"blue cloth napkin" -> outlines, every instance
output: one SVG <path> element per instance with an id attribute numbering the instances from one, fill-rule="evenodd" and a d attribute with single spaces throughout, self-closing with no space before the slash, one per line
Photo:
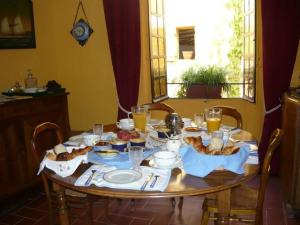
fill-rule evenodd
<path id="1" fill-rule="evenodd" d="M 127 152 L 120 152 L 116 157 L 110 158 L 104 158 L 96 154 L 95 155 L 95 151 L 90 151 L 92 152 L 88 152 L 88 162 L 90 162 L 96 164 L 105 164 L 110 166 L 114 166 L 118 168 L 119 169 L 130 169 L 131 167 L 131 163 Z M 161 150 L 158 148 L 151 148 L 153 149 L 148 149 L 144 151 L 143 156 L 144 159 L 148 157 L 157 151 Z"/>
<path id="2" fill-rule="evenodd" d="M 239 151 L 235 154 L 231 155 L 208 155 L 201 153 L 197 152 L 191 145 L 187 145 L 179 149 L 182 159 L 184 171 L 188 174 L 190 174 L 195 176 L 204 177 L 214 170 L 221 166 L 225 169 L 231 171 L 235 173 L 240 174 L 244 173 L 244 169 L 243 166 L 248 158 L 249 154 L 249 146 L 245 145 L 241 146 Z"/>

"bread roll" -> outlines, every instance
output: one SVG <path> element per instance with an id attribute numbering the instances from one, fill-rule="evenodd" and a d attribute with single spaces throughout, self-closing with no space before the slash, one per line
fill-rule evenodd
<path id="1" fill-rule="evenodd" d="M 54 153 L 57 155 L 61 153 L 63 153 L 67 152 L 67 151 L 66 147 L 62 144 L 59 144 L 55 146 L 54 149 Z"/>
<path id="2" fill-rule="evenodd" d="M 80 155 L 84 155 L 84 154 L 92 149 L 92 147 L 90 146 L 88 146 L 82 149 L 73 149 L 71 153 L 65 152 L 58 154 L 56 160 L 59 161 L 66 161 L 71 160 Z"/>

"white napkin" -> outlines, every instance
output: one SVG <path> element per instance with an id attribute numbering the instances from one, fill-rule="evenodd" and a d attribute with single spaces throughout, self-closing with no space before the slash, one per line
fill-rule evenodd
<path id="1" fill-rule="evenodd" d="M 168 186 L 171 175 L 171 170 L 166 170 L 156 169 L 149 167 L 141 166 L 142 178 L 134 182 L 125 184 L 117 184 L 108 182 L 103 179 L 103 175 L 107 172 L 115 170 L 115 167 L 110 167 L 103 165 L 93 165 L 80 176 L 75 183 L 75 186 L 85 186 L 85 183 L 92 173 L 92 170 L 98 170 L 94 174 L 90 183 L 100 187 L 105 187 L 121 189 L 141 190 L 142 186 L 151 174 L 152 172 L 154 175 L 148 183 L 144 191 L 164 191 Z M 152 189 L 150 186 L 154 179 L 155 175 L 159 175 L 154 187 Z"/>
<path id="2" fill-rule="evenodd" d="M 87 154 L 86 154 L 75 157 L 74 159 L 67 161 L 54 161 L 47 158 L 46 155 L 40 164 L 40 166 L 39 170 L 37 174 L 38 174 L 46 167 L 50 169 L 60 176 L 62 177 L 66 177 L 72 175 L 81 163 L 87 163 Z M 49 152 L 53 153 L 53 150 L 48 150 L 46 154 Z M 72 149 L 75 147 L 66 147 L 69 153 L 69 148 L 73 148 Z"/>
<path id="3" fill-rule="evenodd" d="M 249 152 L 249 156 L 246 162 L 244 163 L 249 164 L 259 164 L 258 150 L 258 146 L 255 144 L 248 143 L 244 142 L 240 141 L 242 142 L 236 143 L 236 145 L 241 147 L 246 146 L 248 146 Z"/>

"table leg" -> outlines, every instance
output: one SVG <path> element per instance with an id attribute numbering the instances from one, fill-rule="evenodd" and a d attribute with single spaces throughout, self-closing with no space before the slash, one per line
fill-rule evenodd
<path id="1" fill-rule="evenodd" d="M 67 205 L 66 204 L 65 189 L 58 185 L 54 185 L 56 186 L 52 188 L 56 191 L 58 203 L 58 210 L 60 225 L 70 225 L 68 211 Z"/>
<path id="2" fill-rule="evenodd" d="M 218 224 L 226 225 L 229 224 L 230 208 L 230 201 L 231 189 L 226 190 L 222 191 L 221 191 L 217 193 L 218 205 Z"/>

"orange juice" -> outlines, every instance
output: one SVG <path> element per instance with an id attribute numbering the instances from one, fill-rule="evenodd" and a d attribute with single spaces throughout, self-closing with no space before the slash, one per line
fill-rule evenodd
<path id="1" fill-rule="evenodd" d="M 207 125 L 208 134 L 209 133 L 211 133 L 213 131 L 219 130 L 221 122 L 221 119 L 219 118 L 208 118 L 206 119 Z"/>
<path id="2" fill-rule="evenodd" d="M 132 113 L 133 117 L 134 123 L 135 128 L 142 131 L 145 131 L 146 125 L 146 112 L 134 112 L 136 113 Z"/>

